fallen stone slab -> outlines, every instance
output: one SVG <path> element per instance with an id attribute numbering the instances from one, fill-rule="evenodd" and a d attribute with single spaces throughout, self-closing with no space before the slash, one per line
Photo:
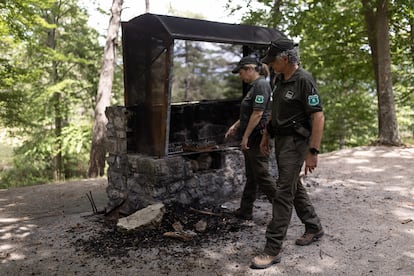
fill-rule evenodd
<path id="1" fill-rule="evenodd" d="M 165 207 L 163 203 L 156 203 L 139 210 L 132 214 L 126 217 L 120 218 L 117 224 L 118 229 L 121 231 L 138 231 L 142 229 L 149 229 L 147 228 L 153 229 L 157 228 L 160 224 L 162 220 L 163 216 L 165 212 Z"/>

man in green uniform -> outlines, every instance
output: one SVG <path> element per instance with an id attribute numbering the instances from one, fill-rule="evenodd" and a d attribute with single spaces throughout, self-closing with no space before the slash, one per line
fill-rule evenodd
<path id="1" fill-rule="evenodd" d="M 274 137 L 275 141 L 275 152 L 279 176 L 277 183 L 276 195 L 273 200 L 273 213 L 272 220 L 266 231 L 266 243 L 263 254 L 252 259 L 252 268 L 266 268 L 280 261 L 280 251 L 290 223 L 293 206 L 299 218 L 305 226 L 305 234 L 295 241 L 297 245 L 308 245 L 319 238 L 324 234 L 320 221 L 299 178 L 302 167 L 305 162 L 305 174 L 313 172 L 317 165 L 319 151 L 323 132 L 324 120 L 321 101 L 313 78 L 310 73 L 301 68 L 297 46 L 290 40 L 284 37 L 272 42 L 267 53 L 262 62 L 268 64 L 278 74 L 274 83 L 271 121 L 268 124 L 267 129 L 264 133 L 260 147 L 263 153 L 269 154 L 269 136 Z"/>

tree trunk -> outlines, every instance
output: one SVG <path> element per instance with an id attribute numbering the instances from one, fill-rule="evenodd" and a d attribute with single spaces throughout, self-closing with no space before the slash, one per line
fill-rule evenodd
<path id="1" fill-rule="evenodd" d="M 60 181 L 62 178 L 63 163 L 62 158 L 62 142 L 61 138 L 62 134 L 62 123 L 61 100 L 61 92 L 55 92 L 53 95 L 54 121 L 56 143 L 54 147 L 56 153 L 53 157 L 54 175 L 54 181 Z M 47 46 L 55 51 L 56 47 L 56 29 L 54 28 L 48 32 L 47 37 Z M 52 61 L 52 83 L 57 84 L 59 80 L 58 70 L 57 68 L 58 66 L 56 61 Z M 46 16 L 46 20 L 52 22 L 53 24 L 57 24 L 56 20 L 53 15 L 49 20 Z"/>
<path id="2" fill-rule="evenodd" d="M 54 101 L 55 123 L 55 132 L 56 142 L 55 146 L 57 153 L 53 158 L 54 164 L 54 181 L 58 181 L 62 180 L 62 176 L 64 178 L 63 172 L 63 168 L 62 145 L 62 134 L 63 122 L 62 117 L 61 102 L 62 94 L 59 92 L 55 92 L 53 96 Z M 57 67 L 56 62 L 53 62 L 53 69 L 55 78 L 57 79 Z"/>
<path id="3" fill-rule="evenodd" d="M 273 21 L 272 23 L 274 28 L 278 28 L 282 19 L 282 13 L 280 12 L 281 4 L 282 6 L 282 1 L 280 0 L 274 0 L 273 5 L 272 12 L 273 14 L 272 19 L 273 17 Z"/>
<path id="4" fill-rule="evenodd" d="M 190 80 L 190 75 L 188 74 L 186 74 L 186 76 L 184 80 L 184 101 L 188 101 L 189 99 Z M 185 54 L 185 65 L 187 69 L 189 65 L 189 44 L 190 42 L 186 40 L 184 43 L 185 47 L 184 52 L 185 50 L 184 56 Z"/>
<path id="5" fill-rule="evenodd" d="M 149 0 L 145 0 L 145 7 L 146 13 L 149 13 L 150 11 L 150 5 Z"/>
<path id="6" fill-rule="evenodd" d="M 106 107 L 110 105 L 112 85 L 114 74 L 114 70 L 116 54 L 116 49 L 118 38 L 118 33 L 120 26 L 120 22 L 123 0 L 114 0 L 111 9 L 111 17 L 109 23 L 108 34 L 105 47 L 103 60 L 98 87 L 95 110 L 92 142 L 89 165 L 88 174 L 89 177 L 95 177 L 104 175 L 105 161 L 107 149 L 106 148 L 106 129 L 107 119 L 105 113 Z"/>
<path id="7" fill-rule="evenodd" d="M 346 144 L 346 133 L 345 135 L 346 124 L 344 116 L 340 115 L 339 120 L 341 127 L 342 125 L 341 129 L 339 129 L 338 133 L 337 133 L 339 137 L 339 149 L 341 150 L 345 148 Z"/>
<path id="8" fill-rule="evenodd" d="M 389 39 L 388 13 L 387 0 L 376 0 L 376 7 L 370 5 L 370 0 L 362 0 L 367 28 L 369 43 L 371 48 L 376 82 L 378 102 L 378 143 L 385 145 L 400 145 L 401 143 L 399 136 L 398 125 L 396 116 L 393 89 L 392 85 L 391 62 Z"/>

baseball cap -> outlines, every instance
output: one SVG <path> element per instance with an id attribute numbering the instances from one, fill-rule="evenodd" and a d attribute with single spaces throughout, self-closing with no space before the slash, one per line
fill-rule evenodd
<path id="1" fill-rule="evenodd" d="M 239 61 L 237 65 L 231 72 L 235 74 L 238 73 L 240 69 L 244 67 L 246 65 L 251 64 L 258 65 L 259 62 L 258 61 L 256 58 L 248 56 L 245 56 Z"/>
<path id="2" fill-rule="evenodd" d="M 287 50 L 293 49 L 298 44 L 293 43 L 293 41 L 287 38 L 283 37 L 280 38 L 271 42 L 266 55 L 261 61 L 263 63 L 268 64 L 274 60 L 274 59 L 278 54 Z"/>

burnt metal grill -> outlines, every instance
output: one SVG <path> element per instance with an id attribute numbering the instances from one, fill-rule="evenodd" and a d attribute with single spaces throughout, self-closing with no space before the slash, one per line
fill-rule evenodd
<path id="1" fill-rule="evenodd" d="M 201 20 L 150 14 L 144 14 L 122 24 L 122 37 L 124 68 L 124 90 L 125 106 L 108 107 L 106 111 L 108 119 L 108 186 L 109 210 L 118 210 L 123 214 L 129 214 L 155 201 L 160 201 L 165 203 L 178 202 L 182 204 L 204 203 L 218 203 L 240 194 L 245 180 L 243 155 L 239 148 L 240 138 L 236 138 L 231 141 L 224 141 L 224 135 L 229 126 L 239 118 L 240 100 L 247 91 L 247 85 L 243 84 L 233 75 L 235 99 L 218 99 L 212 98 L 189 102 L 172 102 L 174 94 L 174 65 L 180 64 L 179 60 L 174 63 L 174 58 L 183 58 L 174 54 L 175 46 L 185 46 L 187 41 L 204 41 L 230 44 L 230 52 L 237 51 L 237 57 L 251 55 L 262 56 L 270 41 L 284 35 L 275 29 L 253 26 L 221 23 Z"/>
<path id="2" fill-rule="evenodd" d="M 129 153 L 139 153 L 159 157 L 165 157 L 170 155 L 189 152 L 189 145 L 200 148 L 204 145 L 216 145 L 210 150 L 216 150 L 226 146 L 223 140 L 223 136 L 227 128 L 238 119 L 240 99 L 243 95 L 234 100 L 218 100 L 203 102 L 175 104 L 171 103 L 174 56 L 174 45 L 177 40 L 223 43 L 240 46 L 241 55 L 248 55 L 255 51 L 264 52 L 271 41 L 284 35 L 276 29 L 238 24 L 230 24 L 194 19 L 152 14 L 147 13 L 122 23 L 122 37 L 124 69 L 125 105 L 131 113 L 127 134 L 128 142 L 127 149 Z"/>

